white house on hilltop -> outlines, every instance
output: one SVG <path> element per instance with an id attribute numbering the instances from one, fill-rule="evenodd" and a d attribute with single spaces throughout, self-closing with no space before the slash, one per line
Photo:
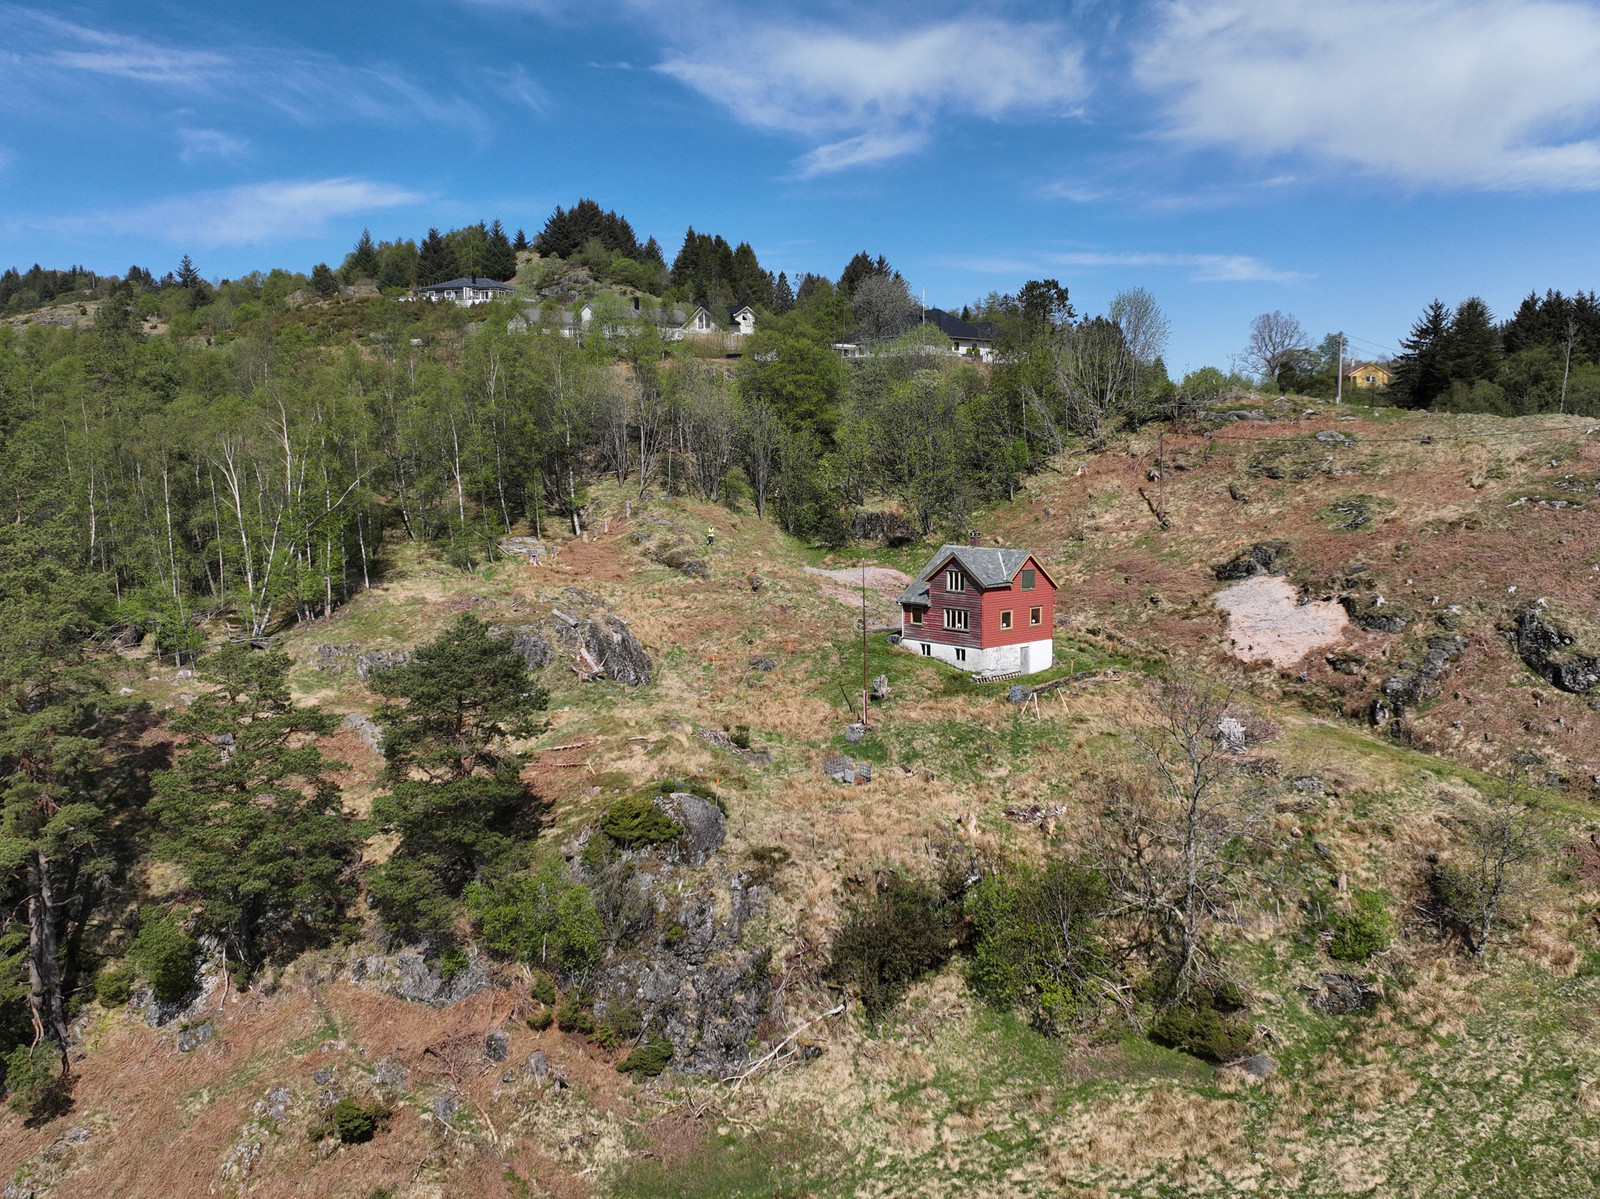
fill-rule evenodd
<path id="1" fill-rule="evenodd" d="M 514 293 L 514 288 L 508 284 L 474 276 L 469 278 L 460 278 L 415 288 L 416 296 L 432 301 L 449 300 L 460 306 L 474 306 L 509 296 Z"/>

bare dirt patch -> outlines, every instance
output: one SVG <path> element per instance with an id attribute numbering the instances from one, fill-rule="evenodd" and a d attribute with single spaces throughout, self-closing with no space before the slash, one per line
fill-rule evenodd
<path id="1" fill-rule="evenodd" d="M 1270 661 L 1276 669 L 1287 669 L 1312 653 L 1341 641 L 1350 625 L 1347 614 L 1337 602 L 1315 600 L 1300 604 L 1296 588 L 1282 577 L 1258 576 L 1224 589 L 1215 596 L 1215 604 L 1229 614 L 1229 633 L 1237 657 L 1246 662 Z"/>

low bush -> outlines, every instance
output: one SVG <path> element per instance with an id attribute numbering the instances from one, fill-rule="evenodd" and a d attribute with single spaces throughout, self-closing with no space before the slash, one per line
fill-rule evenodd
<path id="1" fill-rule="evenodd" d="M 531 996 L 544 1005 L 554 1005 L 556 998 L 556 989 L 554 981 L 548 974 L 542 971 L 534 971 L 529 986 Z"/>
<path id="2" fill-rule="evenodd" d="M 468 886 L 464 897 L 478 929 L 482 944 L 493 952 L 512 959 L 558 970 L 579 970 L 597 960 L 605 931 L 590 888 L 568 877 L 564 864 L 557 858 L 549 858 L 533 871 L 509 876 L 488 884 L 479 883 Z M 548 1004 L 554 1002 L 554 988 L 547 975 L 537 975 L 550 997 L 537 989 L 534 994 Z"/>
<path id="3" fill-rule="evenodd" d="M 1253 1025 L 1234 1007 L 1238 991 L 1229 984 L 1222 995 L 1206 990 L 1196 990 L 1187 1002 L 1164 1011 L 1150 1026 L 1149 1037 L 1155 1043 L 1215 1062 L 1229 1062 L 1242 1057 L 1255 1035 Z"/>
<path id="4" fill-rule="evenodd" d="M 552 1025 L 554 1018 L 554 1011 L 552 1007 L 547 1005 L 541 1005 L 537 1010 L 527 1016 L 526 1021 L 528 1027 L 536 1031 L 543 1031 Z"/>
<path id="5" fill-rule="evenodd" d="M 175 918 L 143 922 L 128 954 L 150 986 L 156 998 L 163 1003 L 172 1003 L 182 999 L 194 988 L 196 962 L 199 955 L 199 943 L 185 932 Z"/>
<path id="6" fill-rule="evenodd" d="M 1329 956 L 1338 961 L 1361 963 L 1388 949 L 1393 939 L 1394 921 L 1385 896 L 1379 892 L 1355 892 L 1353 896 L 1349 911 L 1335 911 L 1327 917 L 1324 926 L 1331 934 L 1328 946 Z"/>
<path id="7" fill-rule="evenodd" d="M 95 998 L 103 1007 L 110 1008 L 120 1007 L 127 1003 L 131 996 L 131 990 L 134 972 L 131 968 L 126 967 L 102 969 L 96 976 L 94 983 Z"/>
<path id="8" fill-rule="evenodd" d="M 966 909 L 973 925 L 973 946 L 967 974 L 972 990 L 997 1007 L 1026 1009 L 1035 1027 L 1053 1034 L 1088 1017 L 1094 1009 L 1099 991 L 1094 982 L 1107 968 L 1097 926 L 1111 898 L 1103 875 L 1063 862 L 1056 862 L 1041 870 L 1025 867 L 984 879 L 967 898 Z"/>
<path id="9" fill-rule="evenodd" d="M 13 1111 L 30 1117 L 37 1116 L 53 1107 L 61 1094 L 62 1074 L 62 1057 L 60 1049 L 54 1041 L 45 1038 L 33 1047 L 18 1045 L 4 1060 L 4 1083 L 10 1094 L 8 1105 Z"/>
<path id="10" fill-rule="evenodd" d="M 389 1107 L 378 1103 L 364 1105 L 348 1095 L 338 1101 L 327 1114 L 325 1120 L 312 1126 L 311 1135 L 319 1140 L 331 1134 L 344 1144 L 368 1143 L 386 1123 L 392 1111 Z"/>
<path id="11" fill-rule="evenodd" d="M 669 819 L 654 802 L 655 789 L 645 793 L 619 798 L 611 804 L 600 822 L 600 830 L 624 849 L 640 848 L 662 843 L 677 837 L 684 831 L 682 827 Z"/>
<path id="12" fill-rule="evenodd" d="M 587 1036 L 592 1036 L 597 1028 L 592 1012 L 582 1005 L 576 997 L 568 996 L 557 1007 L 555 1017 L 563 1031 L 572 1031 Z"/>
<path id="13" fill-rule="evenodd" d="M 616 1067 L 619 1072 L 635 1074 L 645 1077 L 655 1077 L 662 1073 L 669 1065 L 674 1052 L 674 1046 L 668 1039 L 652 1033 L 649 1038 L 630 1053 Z"/>
<path id="14" fill-rule="evenodd" d="M 914 982 L 940 968 L 953 952 L 960 913 L 939 891 L 925 883 L 896 879 L 887 887 L 854 903 L 846 912 L 844 922 L 833 943 L 827 977 L 857 993 L 867 1017 L 876 1021 L 897 1004 Z"/>

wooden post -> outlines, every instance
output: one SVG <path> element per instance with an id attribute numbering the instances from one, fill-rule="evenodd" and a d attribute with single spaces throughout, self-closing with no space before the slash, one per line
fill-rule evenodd
<path id="1" fill-rule="evenodd" d="M 869 724 L 869 697 L 867 647 L 867 618 L 866 569 L 865 560 L 862 559 L 861 568 L 862 602 L 861 630 L 862 662 L 862 684 L 863 713 L 862 722 L 865 729 Z"/>

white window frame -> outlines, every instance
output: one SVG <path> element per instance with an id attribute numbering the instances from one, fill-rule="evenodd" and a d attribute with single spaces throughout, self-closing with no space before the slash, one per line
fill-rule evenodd
<path id="1" fill-rule="evenodd" d="M 964 573 L 958 568 L 951 568 L 946 570 L 946 591 L 951 592 L 962 592 L 966 590 Z"/>
<path id="2" fill-rule="evenodd" d="M 966 649 L 961 647 L 955 647 L 955 658 L 957 662 L 966 662 Z"/>
<path id="3" fill-rule="evenodd" d="M 966 632 L 970 631 L 970 615 L 967 610 L 958 608 L 944 608 L 943 626 L 946 631 L 953 631 Z"/>

